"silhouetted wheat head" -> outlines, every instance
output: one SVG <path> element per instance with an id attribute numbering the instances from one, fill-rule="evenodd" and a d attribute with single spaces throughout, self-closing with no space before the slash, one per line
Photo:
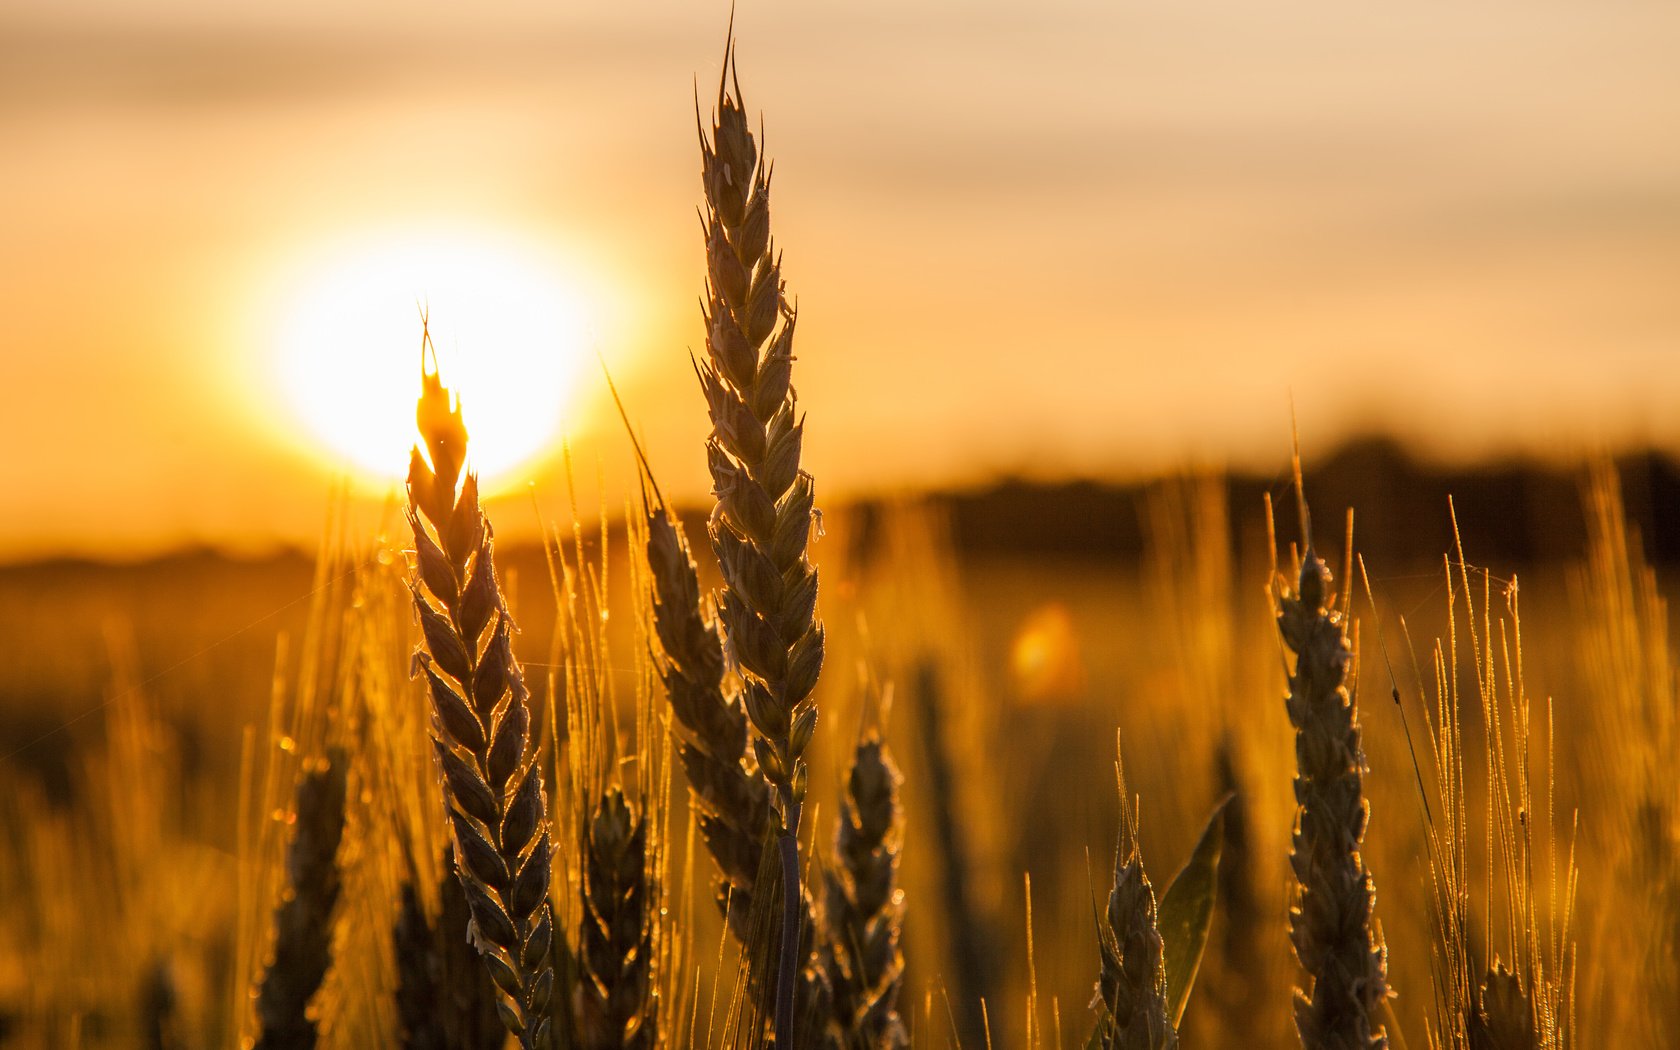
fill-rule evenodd
<path id="1" fill-rule="evenodd" d="M 416 416 L 424 447 L 413 450 L 408 481 L 409 517 L 416 548 L 416 579 L 410 582 L 425 641 L 414 661 L 428 683 L 435 719 L 435 741 L 461 880 L 484 963 L 506 999 L 499 1004 L 502 1019 L 526 1050 L 547 1047 L 555 976 L 550 954 L 555 936 L 548 900 L 552 848 L 541 771 L 527 747 L 530 724 L 528 693 L 510 643 L 513 626 L 499 588 L 493 558 L 491 529 L 480 508 L 475 474 L 463 475 L 468 435 L 458 408 L 434 371 L 425 373 Z"/>
<path id="2" fill-rule="evenodd" d="M 733 95 L 725 88 L 734 72 L 732 44 L 727 52 L 710 134 L 701 133 L 708 275 L 704 313 L 707 356 L 697 367 L 712 424 L 707 457 L 717 503 L 708 528 L 725 583 L 718 605 L 730 652 L 741 672 L 745 711 L 755 731 L 751 745 L 760 771 L 775 790 L 780 826 L 778 838 L 783 895 L 777 992 L 777 1037 L 783 1050 L 791 1048 L 802 911 L 796 846 L 807 781 L 804 753 L 814 734 L 818 712 L 811 698 L 823 660 L 823 630 L 815 618 L 817 574 L 806 555 L 815 499 L 810 476 L 800 469 L 803 429 L 791 380 L 796 315 L 784 298 L 780 265 L 769 234 L 769 169 L 759 155 L 735 81 Z"/>
<path id="3" fill-rule="evenodd" d="M 717 624 L 707 616 L 700 595 L 697 571 L 682 533 L 650 481 L 643 487 L 653 626 L 662 654 L 655 663 L 677 723 L 678 751 L 696 805 L 701 835 L 721 875 L 718 899 L 734 936 L 747 950 L 748 977 L 767 1010 L 775 990 L 775 945 L 780 931 L 780 914 L 770 901 L 757 899 L 767 861 L 765 847 L 777 830 L 772 786 L 760 775 L 747 752 L 748 722 L 740 692 L 725 687 L 723 639 Z M 802 893 L 800 905 L 803 960 L 798 977 L 806 1014 L 827 1023 L 831 996 L 826 986 L 827 974 L 809 955 L 817 925 L 809 893 Z M 774 874 L 762 886 L 772 889 Z"/>
<path id="4" fill-rule="evenodd" d="M 658 1034 L 651 996 L 654 990 L 652 918 L 649 914 L 649 882 L 647 869 L 648 825 L 646 814 L 634 811 L 622 790 L 615 786 L 604 792 L 583 834 L 582 921 L 577 943 L 580 975 L 577 1020 L 581 1046 L 587 1050 L 641 1050 L 657 1046 Z"/>
<path id="5" fill-rule="evenodd" d="M 412 881 L 403 883 L 402 902 L 392 933 L 397 979 L 394 997 L 402 1050 L 500 1050 L 508 1036 L 497 1009 L 498 993 L 465 935 L 470 921 L 469 905 L 454 870 L 453 850 L 447 850 L 439 889 L 440 907 L 436 921 L 429 921 Z"/>
<path id="6" fill-rule="evenodd" d="M 1095 1042 L 1105 1050 L 1174 1050 L 1179 1042 L 1168 1010 L 1164 946 L 1158 923 L 1157 901 L 1138 848 L 1136 805 L 1126 785 L 1123 768 L 1117 758 L 1116 776 L 1121 803 L 1120 828 L 1111 890 L 1105 911 L 1098 923 L 1100 966 L 1095 1004 L 1099 1015 Z"/>
<path id="7" fill-rule="evenodd" d="M 321 986 L 332 960 L 333 918 L 342 886 L 337 856 L 344 832 L 348 757 L 336 747 L 302 774 L 296 786 L 293 810 L 293 837 L 286 852 L 286 891 L 274 915 L 274 949 L 256 998 L 260 1030 L 256 1050 L 311 1050 L 317 1044 L 317 1022 L 307 1013 L 310 1002 Z"/>
<path id="8" fill-rule="evenodd" d="M 830 975 L 835 1014 L 846 1047 L 899 1048 L 908 1046 L 908 1036 L 897 1011 L 905 963 L 899 946 L 904 903 L 897 879 L 904 820 L 899 801 L 900 775 L 883 741 L 873 734 L 858 744 L 840 807 L 833 868 L 824 873 L 826 887 L 824 917 L 833 942 Z"/>
<path id="9" fill-rule="evenodd" d="M 1343 682 L 1352 658 L 1341 613 L 1331 609 L 1330 571 L 1309 545 L 1303 558 L 1296 588 L 1278 595 L 1277 623 L 1284 641 L 1297 658 L 1288 680 L 1287 712 L 1296 730 L 1296 816 L 1291 861 L 1299 896 L 1290 913 L 1292 943 L 1310 982 L 1297 994 L 1296 1024 L 1306 1050 L 1362 1050 L 1387 1046 L 1386 1034 L 1376 1015 L 1387 995 L 1385 951 L 1372 923 L 1376 888 L 1359 851 L 1369 815 L 1362 785 L 1364 765 L 1356 707 Z"/>

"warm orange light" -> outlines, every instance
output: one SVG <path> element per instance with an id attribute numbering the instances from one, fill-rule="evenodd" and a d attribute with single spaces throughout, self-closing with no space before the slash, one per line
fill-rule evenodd
<path id="1" fill-rule="evenodd" d="M 584 364 L 587 321 L 582 297 L 553 261 L 532 246 L 479 233 L 449 231 L 383 236 L 338 249 L 311 267 L 282 313 L 276 344 L 277 383 L 297 418 L 323 447 L 365 480 L 381 483 L 403 478 L 416 434 L 414 413 L 420 374 L 421 314 L 428 313 L 442 381 L 460 396 L 470 436 L 470 464 L 488 484 L 505 477 L 558 440 L 562 418 Z"/>
<path id="2" fill-rule="evenodd" d="M 1031 611 L 1018 626 L 1010 649 L 1009 670 L 1017 696 L 1024 701 L 1040 703 L 1056 703 L 1075 700 L 1082 696 L 1085 685 L 1085 670 L 1080 648 L 1077 627 L 1069 610 L 1060 602 L 1049 602 Z"/>

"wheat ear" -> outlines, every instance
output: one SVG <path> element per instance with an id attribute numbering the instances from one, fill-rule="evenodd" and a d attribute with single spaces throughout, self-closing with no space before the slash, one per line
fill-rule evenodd
<path id="1" fill-rule="evenodd" d="M 1137 814 L 1135 802 L 1129 793 L 1117 747 L 1116 772 L 1121 811 L 1113 879 L 1105 913 L 1097 923 L 1101 963 L 1095 1004 L 1099 1009 L 1098 1041 L 1103 1050 L 1172 1050 L 1178 1046 L 1177 1035 L 1169 1017 L 1163 941 L 1158 928 L 1157 901 L 1143 865 L 1137 839 Z"/>
<path id="2" fill-rule="evenodd" d="M 311 1050 L 317 1044 L 317 1024 L 308 1014 L 308 1004 L 320 988 L 332 960 L 332 919 L 342 889 L 337 857 L 344 830 L 348 760 L 342 751 L 330 748 L 325 762 L 307 770 L 295 785 L 294 832 L 286 854 L 287 894 L 274 913 L 274 952 L 257 994 L 257 1011 L 261 1028 L 255 1050 Z"/>
<path id="3" fill-rule="evenodd" d="M 776 828 L 773 789 L 750 765 L 747 757 L 748 721 L 739 692 L 724 689 L 724 646 L 718 625 L 704 614 L 696 569 L 681 531 L 649 478 L 643 488 L 654 629 L 664 656 L 655 663 L 678 726 L 678 752 L 698 810 L 701 835 L 724 881 L 719 897 L 732 933 L 742 945 L 752 946 L 765 936 L 765 922 L 773 938 L 780 922 L 772 910 L 755 901 L 766 845 Z M 807 962 L 798 975 L 807 1012 L 822 1016 L 830 999 L 825 970 Z M 749 978 L 762 996 L 775 991 L 761 958 L 748 952 Z M 808 894 L 802 894 L 800 924 L 803 935 L 801 951 L 806 958 L 816 927 Z"/>
<path id="4" fill-rule="evenodd" d="M 705 310 L 707 360 L 697 367 L 713 425 L 707 457 L 717 502 L 708 530 L 725 582 L 718 607 L 731 651 L 741 671 L 745 711 L 756 732 L 751 743 L 761 772 L 775 790 L 780 820 L 778 846 L 783 894 L 775 1028 L 779 1050 L 793 1050 L 794 988 L 799 969 L 801 904 L 797 836 L 807 777 L 804 753 L 814 733 L 818 710 L 811 699 L 823 658 L 823 630 L 814 617 L 818 577 L 806 554 L 815 500 L 811 478 L 799 468 L 803 431 L 791 382 L 795 314 L 784 299 L 782 277 L 769 230 L 769 171 L 759 155 L 736 84 L 732 95 L 721 81 L 712 129 L 701 134 L 706 213 L 707 296 Z M 732 41 L 724 61 L 724 81 L 734 73 Z"/>
<path id="5" fill-rule="evenodd" d="M 1290 913 L 1292 943 L 1310 984 L 1296 995 L 1295 1014 L 1298 1033 L 1306 1050 L 1362 1050 L 1387 1046 L 1386 1032 L 1375 1017 L 1387 995 L 1385 950 L 1372 924 L 1376 889 L 1359 851 L 1369 816 L 1362 784 L 1364 766 L 1356 704 L 1343 683 L 1352 657 L 1342 615 L 1330 607 L 1330 571 L 1309 545 L 1303 558 L 1296 588 L 1278 596 L 1277 622 L 1282 638 L 1297 659 L 1288 677 L 1287 713 L 1296 731 L 1297 774 L 1294 782 L 1297 810 L 1290 857 L 1299 896 Z"/>
<path id="6" fill-rule="evenodd" d="M 654 629 L 665 657 L 656 664 L 679 728 L 678 754 L 698 806 L 700 832 L 728 886 L 730 926 L 745 941 L 764 837 L 773 817 L 770 785 L 746 768 L 747 719 L 739 694 L 724 691 L 724 655 L 718 626 L 703 615 L 697 571 L 681 533 L 652 486 L 644 490 Z"/>
<path id="7" fill-rule="evenodd" d="M 425 640 L 414 661 L 428 682 L 435 720 L 435 743 L 458 861 L 457 869 L 485 966 L 507 998 L 497 1003 L 503 1022 L 527 1050 L 547 1047 L 555 977 L 550 953 L 556 938 L 548 901 L 552 849 L 541 769 L 527 753 L 530 713 L 527 691 L 510 643 L 513 626 L 500 591 L 493 560 L 492 531 L 480 508 L 475 475 L 463 475 L 468 437 L 459 409 L 434 371 L 424 371 L 417 419 L 425 450 L 413 449 L 408 481 L 409 515 L 416 547 L 417 578 L 410 584 Z"/>
<path id="8" fill-rule="evenodd" d="M 897 877 L 903 834 L 903 816 L 899 801 L 900 775 L 884 743 L 872 734 L 857 745 L 840 810 L 835 849 L 837 865 L 826 873 L 825 915 L 833 943 L 833 964 L 829 972 L 835 1011 L 845 1047 L 902 1048 L 910 1044 L 897 1008 L 904 967 L 900 938 L 904 904 Z"/>
<path id="9" fill-rule="evenodd" d="M 621 789 L 615 786 L 605 791 L 583 834 L 582 919 L 578 940 L 580 1003 L 577 1016 L 581 1048 L 585 1050 L 642 1050 L 658 1045 L 658 1031 L 650 995 L 653 990 L 653 947 L 646 864 L 648 827 L 645 814 L 635 813 Z"/>
<path id="10" fill-rule="evenodd" d="M 436 922 L 429 921 L 412 880 L 403 883 L 401 904 L 392 934 L 398 981 L 394 995 L 402 1050 L 501 1050 L 508 1034 L 498 1015 L 496 989 L 466 937 L 471 911 L 454 870 L 453 849 L 446 849 L 439 889 L 439 912 Z"/>

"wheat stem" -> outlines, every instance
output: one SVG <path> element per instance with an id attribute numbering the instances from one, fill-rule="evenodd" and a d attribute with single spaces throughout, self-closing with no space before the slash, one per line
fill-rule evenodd
<path id="1" fill-rule="evenodd" d="M 435 742 L 456 850 L 458 873 L 471 910 L 473 932 L 491 976 L 507 998 L 497 1005 L 503 1021 L 525 1050 L 547 1048 L 555 978 L 551 950 L 558 942 L 548 900 L 552 848 L 541 770 L 528 752 L 530 719 L 528 693 L 510 641 L 514 628 L 496 577 L 491 528 L 480 507 L 475 474 L 462 475 L 467 449 L 467 433 L 459 410 L 435 372 L 424 371 L 416 419 L 427 450 L 413 449 L 408 482 L 409 516 L 416 547 L 416 577 L 410 584 L 425 640 L 414 661 L 428 682 L 435 720 Z"/>

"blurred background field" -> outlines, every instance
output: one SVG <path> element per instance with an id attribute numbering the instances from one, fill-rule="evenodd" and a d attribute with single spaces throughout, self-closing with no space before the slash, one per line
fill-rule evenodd
<path id="1" fill-rule="evenodd" d="M 1187 853 L 1212 802 L 1236 789 L 1243 832 L 1228 843 L 1212 943 L 1183 1034 L 1194 1046 L 1290 1045 L 1287 927 L 1292 734 L 1284 714 L 1282 657 L 1265 590 L 1269 560 L 1263 494 L 1278 502 L 1280 544 L 1295 539 L 1288 480 L 1201 474 L 1129 488 L 1028 486 L 826 508 L 815 548 L 830 644 L 812 781 L 820 810 L 831 806 L 846 746 L 864 722 L 880 718 L 906 777 L 906 1009 L 927 1045 L 983 1045 L 977 1004 L 984 997 L 997 1046 L 1026 1045 L 1030 1012 L 1043 1045 L 1079 1045 L 1097 958 L 1091 908 L 1105 893 L 1118 815 L 1111 768 L 1117 728 L 1140 807 L 1144 859 L 1164 879 Z M 64 561 L 10 566 L 0 576 L 0 738 L 5 744 L 0 854 L 0 1031 L 13 1046 L 225 1046 L 236 1020 L 240 914 L 268 907 L 241 897 L 241 827 L 282 815 L 254 809 L 248 771 L 261 766 L 263 745 L 245 737 L 308 678 L 328 583 L 304 553 L 244 560 L 202 551 L 122 565 Z M 1372 819 L 1365 855 L 1378 884 L 1378 918 L 1389 945 L 1394 1014 L 1409 1045 L 1422 1046 L 1432 1002 L 1426 823 L 1418 776 L 1434 784 L 1425 712 L 1436 694 L 1428 650 L 1447 630 L 1452 496 L 1475 591 L 1499 614 L 1519 576 L 1526 693 L 1535 704 L 1536 748 L 1555 739 L 1557 837 L 1578 850 L 1579 1015 L 1583 1026 L 1635 1032 L 1635 1014 L 1664 1017 L 1660 973 L 1629 989 L 1625 928 L 1641 914 L 1629 897 L 1628 795 L 1610 785 L 1640 752 L 1615 736 L 1630 693 L 1666 687 L 1652 702 L 1674 702 L 1666 664 L 1630 683 L 1603 656 L 1606 632 L 1635 631 L 1658 664 L 1669 654 L 1668 628 L 1586 569 L 1614 551 L 1587 473 L 1514 466 L 1499 472 L 1445 472 L 1410 462 L 1397 449 L 1359 446 L 1307 468 L 1320 546 L 1340 576 L 1344 508 L 1351 504 L 1376 606 L 1359 586 L 1353 602 Z M 542 549 L 524 545 L 501 553 L 528 673 L 541 699 L 565 689 L 549 570 Z M 1667 592 L 1680 524 L 1675 465 L 1648 456 L 1621 464 L 1630 519 Z M 400 597 L 401 555 L 367 537 L 349 536 L 329 570 L 356 577 L 356 610 L 411 632 Z M 625 705 L 638 679 L 635 598 L 619 523 L 608 523 L 608 673 Z M 398 645 L 380 702 L 423 709 L 423 692 L 404 677 Z M 1472 806 L 1485 799 L 1473 705 L 1466 712 Z M 597 526 L 580 530 L 584 565 L 600 557 Z M 702 862 L 685 893 L 703 901 L 709 880 Z M 346 1023 L 325 1044 L 357 1045 Z M 351 906 L 341 924 L 370 921 Z M 1661 874 L 1636 875 L 1658 893 Z"/>

